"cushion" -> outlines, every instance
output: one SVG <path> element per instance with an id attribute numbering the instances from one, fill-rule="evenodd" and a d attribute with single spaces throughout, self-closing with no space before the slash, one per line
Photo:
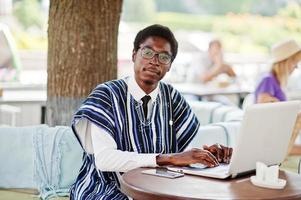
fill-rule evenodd
<path id="1" fill-rule="evenodd" d="M 69 194 L 69 189 L 71 185 L 75 180 L 82 162 L 82 150 L 73 133 L 70 127 L 61 126 L 53 127 L 49 127 L 46 125 L 38 125 L 40 126 L 18 127 L 4 127 L 0 128 L 0 146 L 4 148 L 0 152 L 0 159 L 4 161 L 0 169 L 0 188 L 36 188 L 40 191 L 40 196 L 44 199 L 55 196 L 65 196 Z"/>
<path id="2" fill-rule="evenodd" d="M 36 133 L 38 129 L 42 129 L 48 127 L 44 125 L 38 126 L 31 126 L 19 128 L 5 127 L 0 127 L 0 144 L 1 148 L 0 155 L 1 162 L 0 175 L 0 188 L 37 188 L 37 184 L 34 180 L 34 158 L 33 137 Z"/>
<path id="3" fill-rule="evenodd" d="M 211 102 L 193 101 L 190 101 L 188 102 L 191 107 L 193 111 L 196 115 L 200 123 L 200 125 L 206 125 L 210 123 L 212 123 L 212 114 L 214 111 L 216 109 L 224 105 L 220 104 L 222 103 L 212 102 Z"/>
<path id="4" fill-rule="evenodd" d="M 212 113 L 210 123 L 222 122 L 231 121 L 238 121 L 242 120 L 243 112 L 242 110 L 237 107 L 233 106 L 227 106 L 223 105 L 213 110 Z"/>
<path id="5" fill-rule="evenodd" d="M 0 200 L 40 200 L 40 196 L 32 191 L 28 190 L 24 190 L 6 189 L 0 189 Z M 67 200 L 70 198 L 66 197 L 55 197 L 50 200 Z"/>
<path id="6" fill-rule="evenodd" d="M 200 125 L 205 125 L 213 123 L 221 122 L 234 121 L 241 121 L 241 120 L 243 116 L 243 111 L 237 107 L 235 106 L 229 106 L 216 102 L 210 102 L 194 101 L 190 101 L 188 102 L 191 107 L 193 111 L 196 115 L 200 123 Z"/>
<path id="7" fill-rule="evenodd" d="M 35 146 L 35 151 L 36 155 L 35 160 L 36 163 L 35 168 L 35 180 L 41 193 L 41 198 L 46 199 L 55 196 L 65 196 L 69 194 L 70 187 L 74 182 L 77 176 L 82 163 L 82 150 L 72 131 L 70 127 L 60 126 L 44 129 L 36 134 L 34 138 Z"/>
<path id="8" fill-rule="evenodd" d="M 205 145 L 212 145 L 216 143 L 222 144 L 226 146 L 233 147 L 235 144 L 236 139 L 238 135 L 241 122 L 237 121 L 233 121 L 235 122 L 224 122 L 216 123 L 200 127 L 199 131 L 198 132 L 191 142 L 189 146 L 189 148 L 195 147 L 196 148 L 202 148 L 204 144 Z"/>

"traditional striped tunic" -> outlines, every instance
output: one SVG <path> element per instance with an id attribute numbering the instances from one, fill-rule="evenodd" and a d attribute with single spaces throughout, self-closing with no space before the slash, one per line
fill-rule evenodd
<path id="1" fill-rule="evenodd" d="M 85 101 L 75 115 L 72 126 L 75 135 L 79 138 L 76 132 L 75 123 L 80 119 L 86 119 L 100 127 L 110 134 L 115 141 L 117 145 L 118 150 L 142 153 L 158 153 L 163 154 L 180 152 L 184 150 L 197 132 L 199 127 L 199 122 L 182 96 L 171 86 L 162 82 L 159 83 L 159 94 L 154 102 L 149 119 L 144 119 L 142 104 L 136 101 L 128 92 L 126 80 L 121 79 L 108 82 L 98 85 Z M 83 164 L 77 179 L 71 190 L 71 199 L 100 199 L 104 200 L 121 199 L 129 199 L 119 189 L 119 178 L 122 173 L 116 172 L 106 172 L 97 170 L 95 164 L 94 155 L 85 152 L 83 156 Z"/>

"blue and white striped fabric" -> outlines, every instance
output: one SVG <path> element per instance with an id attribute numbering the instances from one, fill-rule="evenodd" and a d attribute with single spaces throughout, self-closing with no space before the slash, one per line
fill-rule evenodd
<path id="1" fill-rule="evenodd" d="M 105 130 L 115 140 L 118 150 L 142 153 L 173 153 L 183 151 L 198 131 L 199 123 L 189 106 L 179 92 L 169 85 L 161 82 L 159 85 L 160 91 L 153 105 L 149 119 L 144 120 L 143 113 L 142 104 L 136 101 L 128 92 L 126 80 L 122 79 L 104 83 L 97 86 L 89 96 L 75 115 L 73 123 L 73 130 L 78 139 L 80 138 L 76 132 L 75 124 L 78 120 L 87 119 Z M 129 199 L 119 189 L 119 178 L 122 173 L 116 172 L 104 172 L 96 169 L 94 159 L 94 155 L 90 154 L 86 151 L 83 156 L 83 164 L 76 182 L 71 189 L 71 199 L 103 199 Z"/>

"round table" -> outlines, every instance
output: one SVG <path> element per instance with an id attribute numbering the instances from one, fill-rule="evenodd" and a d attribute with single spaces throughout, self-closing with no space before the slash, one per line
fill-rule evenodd
<path id="1" fill-rule="evenodd" d="M 287 180 L 287 183 L 284 189 L 279 190 L 256 187 L 250 181 L 249 176 L 233 179 L 220 180 L 211 178 L 207 178 L 198 176 L 186 175 L 183 177 L 172 179 L 149 175 L 140 172 L 149 168 L 137 168 L 122 175 L 121 186 L 122 192 L 136 200 L 185 200 L 216 199 L 293 199 L 301 199 L 301 177 L 300 175 L 288 172 L 280 171 L 280 178 Z"/>

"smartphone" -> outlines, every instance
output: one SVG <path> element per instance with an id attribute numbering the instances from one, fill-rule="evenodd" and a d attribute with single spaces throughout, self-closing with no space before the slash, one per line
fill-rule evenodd
<path id="1" fill-rule="evenodd" d="M 166 169 L 148 169 L 150 170 L 145 170 L 141 172 L 144 174 L 145 174 L 157 176 L 168 178 L 175 178 L 182 177 L 185 175 L 182 173 L 170 171 Z"/>

